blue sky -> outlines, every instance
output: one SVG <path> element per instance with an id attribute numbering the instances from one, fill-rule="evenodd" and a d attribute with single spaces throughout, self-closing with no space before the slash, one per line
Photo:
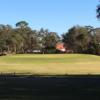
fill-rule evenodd
<path id="1" fill-rule="evenodd" d="M 71 27 L 75 25 L 83 25 L 81 26 L 87 25 L 91 25 L 95 27 L 99 27 L 100 25 L 100 20 L 99 22 L 96 18 L 96 6 L 98 5 L 99 1 L 100 0 L 0 0 L 0 24 L 9 24 L 13 26 L 14 27 L 16 23 L 17 22 L 23 20 L 27 21 L 32 28 L 35 29 L 40 29 L 41 27 L 49 29 L 50 31 L 54 31 L 60 34 L 64 33 L 65 32 Z"/>

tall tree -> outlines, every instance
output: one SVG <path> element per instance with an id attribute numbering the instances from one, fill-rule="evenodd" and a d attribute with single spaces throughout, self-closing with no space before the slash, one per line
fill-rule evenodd
<path id="1" fill-rule="evenodd" d="M 0 25 L 0 49 L 2 52 L 5 51 L 10 51 L 10 43 L 11 45 L 10 41 L 11 39 L 10 38 L 12 31 L 12 27 L 9 25 Z"/>
<path id="2" fill-rule="evenodd" d="M 97 7 L 96 11 L 97 13 L 97 18 L 100 19 L 100 3 Z"/>
<path id="3" fill-rule="evenodd" d="M 16 27 L 22 28 L 22 29 L 27 27 L 28 25 L 29 24 L 25 21 L 21 21 L 16 23 Z"/>
<path id="4" fill-rule="evenodd" d="M 54 53 L 56 51 L 56 47 L 55 49 L 57 43 L 60 39 L 60 38 L 56 32 L 50 32 L 46 29 L 45 31 L 42 27 L 39 32 L 40 38 L 41 43 L 40 41 L 40 43 L 43 51 L 46 53 Z"/>
<path id="5" fill-rule="evenodd" d="M 16 33 L 19 34 L 22 39 L 21 43 L 21 47 L 20 51 L 21 53 L 25 53 L 29 47 L 29 40 L 30 42 L 29 36 L 32 31 L 30 27 L 28 27 L 28 23 L 25 21 L 21 21 L 17 23 L 16 22 L 16 27 L 19 27 L 15 29 Z"/>
<path id="6" fill-rule="evenodd" d="M 73 27 L 70 29 L 69 30 L 67 33 L 63 34 L 63 41 L 66 45 L 67 47 L 67 45 L 71 47 L 70 48 L 74 50 L 74 52 L 81 53 L 83 53 L 87 51 L 89 42 L 91 41 L 90 33 L 89 33 L 87 28 L 86 27 L 76 26 L 74 27 Z"/>

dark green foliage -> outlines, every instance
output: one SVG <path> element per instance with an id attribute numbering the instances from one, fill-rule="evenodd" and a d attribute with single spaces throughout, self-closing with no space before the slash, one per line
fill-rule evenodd
<path id="1" fill-rule="evenodd" d="M 58 37 L 57 33 L 53 32 L 50 32 L 47 30 L 42 29 L 38 31 L 37 30 L 33 30 L 29 27 L 27 22 L 25 21 L 21 21 L 17 23 L 16 24 L 16 28 L 12 28 L 10 25 L 2 25 L 1 23 L 0 28 L 0 54 L 4 53 L 2 52 L 13 53 L 33 53 L 34 50 L 38 50 L 36 51 L 40 50 L 42 54 L 43 53 L 46 53 L 51 52 L 49 53 L 54 53 L 55 49 L 56 50 L 55 46 L 57 42 L 58 40 L 59 42 L 59 35 Z"/>
<path id="2" fill-rule="evenodd" d="M 38 53 L 57 53 L 56 46 L 57 43 L 63 41 L 65 45 L 66 49 L 71 50 L 72 50 L 76 53 L 87 53 L 100 55 L 100 28 L 98 28 L 94 29 L 93 27 L 89 26 L 82 27 L 80 26 L 75 26 L 70 29 L 69 30 L 69 31 L 64 34 L 63 33 L 62 40 L 61 39 L 56 32 L 49 32 L 46 28 L 46 30 L 42 28 L 39 30 L 33 30 L 29 27 L 27 22 L 25 21 L 21 21 L 16 24 L 16 28 L 12 28 L 10 25 L 6 25 L 0 24 L 0 55 L 2 55 L 4 53 Z"/>
<path id="3" fill-rule="evenodd" d="M 84 53 L 95 54 L 100 55 L 100 30 L 99 28 L 95 29 L 93 27 L 89 26 L 82 27 L 80 26 L 77 26 L 73 27 L 70 29 L 69 30 L 67 33 L 63 34 L 62 38 L 63 36 L 63 42 L 64 42 L 66 46 L 70 46 L 70 48 L 74 50 L 75 53 Z"/>
<path id="4" fill-rule="evenodd" d="M 97 13 L 97 18 L 100 19 L 100 3 L 97 7 L 96 11 Z"/>

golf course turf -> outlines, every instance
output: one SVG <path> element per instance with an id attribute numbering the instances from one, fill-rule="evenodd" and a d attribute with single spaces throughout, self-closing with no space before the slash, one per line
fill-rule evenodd
<path id="1" fill-rule="evenodd" d="M 67 75 L 68 73 L 68 75 L 72 74 L 70 75 L 83 74 L 100 74 L 100 56 L 91 55 L 79 54 L 15 54 L 17 55 L 13 55 L 1 56 L 0 59 L 0 72 L 3 73 L 23 73 L 23 74 L 25 73 L 35 75 Z"/>
<path id="2" fill-rule="evenodd" d="M 18 55 L 13 55 L 1 56 L 0 59 L 0 73 L 1 71 L 0 80 L 0 100 L 95 100 L 100 100 L 100 57 L 98 56 L 93 55 L 75 54 L 42 54 L 16 54 Z M 41 75 L 45 75 L 49 76 L 50 77 L 44 77 Z M 53 75 L 55 76 L 50 76 L 48 75 Z M 15 73 L 16 74 L 11 74 L 11 73 Z"/>

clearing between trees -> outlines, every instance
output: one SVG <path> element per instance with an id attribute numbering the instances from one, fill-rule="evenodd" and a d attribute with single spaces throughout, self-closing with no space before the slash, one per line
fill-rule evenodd
<path id="1" fill-rule="evenodd" d="M 17 74 L 21 73 L 24 74 L 40 75 L 76 75 L 93 74 L 100 74 L 100 57 L 98 56 L 93 55 L 77 54 L 16 54 L 18 55 L 13 55 L 1 56 L 0 59 L 0 73 L 13 73 Z"/>

